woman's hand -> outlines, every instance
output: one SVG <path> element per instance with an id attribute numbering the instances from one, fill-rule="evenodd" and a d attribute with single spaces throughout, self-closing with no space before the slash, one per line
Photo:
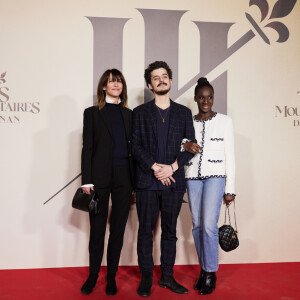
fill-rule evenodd
<path id="1" fill-rule="evenodd" d="M 188 142 L 184 144 L 183 145 L 184 150 L 193 154 L 197 154 L 198 152 L 202 151 L 202 147 L 201 147 L 196 143 L 192 142 Z"/>
<path id="2" fill-rule="evenodd" d="M 224 195 L 224 204 L 225 202 L 226 206 L 228 206 L 232 203 L 231 202 L 235 200 L 235 196 L 234 195 L 230 195 L 226 194 L 228 195 Z"/>
<path id="3" fill-rule="evenodd" d="M 90 194 L 91 194 L 91 190 L 95 190 L 94 189 L 93 187 L 82 187 L 83 193 Z"/>

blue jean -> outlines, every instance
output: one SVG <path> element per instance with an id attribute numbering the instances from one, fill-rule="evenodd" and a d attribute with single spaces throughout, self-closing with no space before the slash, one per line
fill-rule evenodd
<path id="1" fill-rule="evenodd" d="M 187 180 L 187 184 L 189 204 L 192 215 L 193 228 L 192 232 L 199 261 L 201 268 L 208 272 L 214 272 L 218 270 L 219 262 L 218 222 L 222 200 L 225 189 L 225 178 L 216 178 L 212 177 L 204 180 Z"/>

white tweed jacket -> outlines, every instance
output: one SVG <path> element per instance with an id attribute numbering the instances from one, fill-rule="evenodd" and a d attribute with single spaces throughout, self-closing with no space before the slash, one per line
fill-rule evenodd
<path id="1" fill-rule="evenodd" d="M 200 180 L 212 177 L 222 177 L 226 178 L 225 194 L 230 194 L 235 195 L 235 165 L 234 142 L 234 137 L 232 119 L 224 114 L 217 113 L 211 118 L 204 121 L 200 121 L 193 117 L 193 122 L 195 130 L 195 134 L 198 144 L 204 149 L 195 155 L 185 166 L 185 175 L 186 179 L 196 179 Z M 183 144 L 189 140 L 184 139 L 181 144 Z M 182 151 L 184 151 L 182 146 Z"/>

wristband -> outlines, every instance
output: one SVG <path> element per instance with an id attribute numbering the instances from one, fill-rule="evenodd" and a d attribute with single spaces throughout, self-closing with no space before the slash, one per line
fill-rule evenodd
<path id="1" fill-rule="evenodd" d="M 174 169 L 171 163 L 170 167 L 171 165 L 172 171 L 174 174 Z"/>

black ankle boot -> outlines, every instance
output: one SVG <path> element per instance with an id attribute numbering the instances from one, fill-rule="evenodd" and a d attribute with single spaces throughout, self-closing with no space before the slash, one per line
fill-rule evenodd
<path id="1" fill-rule="evenodd" d="M 206 272 L 204 278 L 203 284 L 201 290 L 200 289 L 200 294 L 203 295 L 211 294 L 215 288 L 216 284 L 217 277 L 216 276 L 215 272 Z"/>
<path id="2" fill-rule="evenodd" d="M 200 275 L 199 277 L 195 284 L 194 289 L 197 290 L 201 290 L 203 285 L 205 274 L 206 273 L 202 267 L 201 270 Z"/>
<path id="3" fill-rule="evenodd" d="M 107 275 L 107 279 L 106 294 L 110 296 L 112 296 L 116 294 L 117 292 L 116 280 L 115 279 L 116 273 L 108 273 Z"/>
<path id="4" fill-rule="evenodd" d="M 139 296 L 146 297 L 151 295 L 151 290 L 153 278 L 153 273 L 151 272 L 145 272 L 141 274 L 143 275 L 142 276 L 141 281 L 139 286 L 137 292 Z"/>
<path id="5" fill-rule="evenodd" d="M 188 292 L 188 290 L 176 281 L 172 275 L 168 275 L 162 274 L 162 275 L 159 282 L 160 287 L 167 288 L 169 288 L 172 292 L 180 294 L 187 294 Z"/>
<path id="6" fill-rule="evenodd" d="M 84 284 L 83 285 L 81 289 L 81 293 L 86 295 L 91 293 L 96 284 L 98 277 L 98 273 L 90 273 L 88 278 Z"/>

